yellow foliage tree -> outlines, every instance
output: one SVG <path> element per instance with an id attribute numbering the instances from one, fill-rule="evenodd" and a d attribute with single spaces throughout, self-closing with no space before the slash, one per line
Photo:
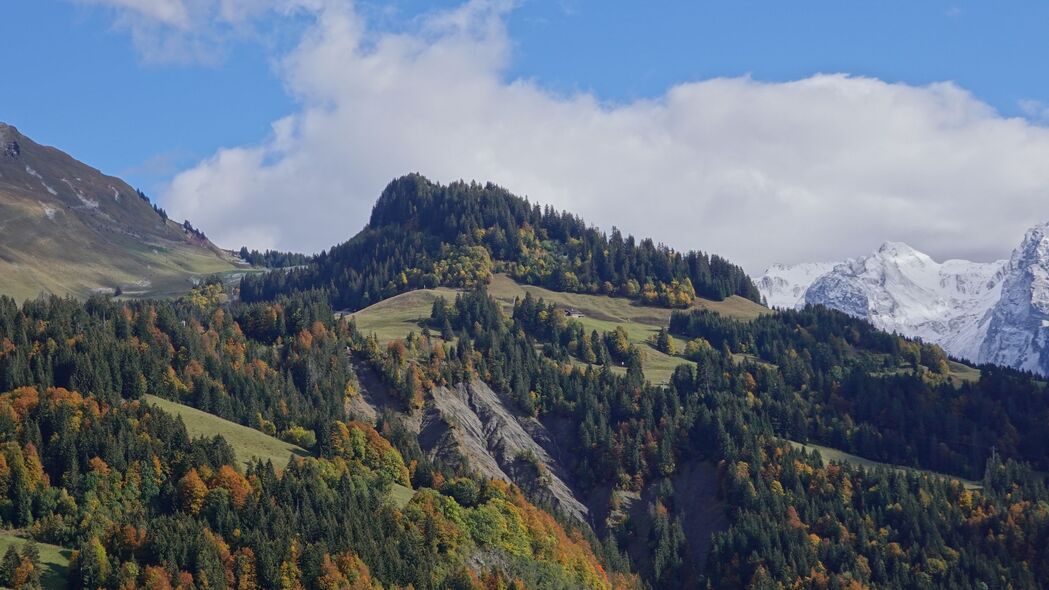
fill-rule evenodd
<path id="1" fill-rule="evenodd" d="M 184 510 L 194 515 L 198 514 L 203 507 L 208 492 L 208 488 L 195 468 L 191 468 L 178 482 L 179 498 L 181 506 Z"/>

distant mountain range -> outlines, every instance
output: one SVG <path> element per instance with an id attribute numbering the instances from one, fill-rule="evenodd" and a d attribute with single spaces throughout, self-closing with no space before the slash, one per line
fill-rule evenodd
<path id="1" fill-rule="evenodd" d="M 821 304 L 870 321 L 877 327 L 939 344 L 950 354 L 970 361 L 994 363 L 1049 375 L 1049 223 L 1032 227 L 1009 259 L 983 263 L 960 260 L 937 261 L 903 243 L 887 242 L 872 254 L 839 262 L 773 266 L 755 283 L 770 307 L 795 308 L 810 304 Z"/>
<path id="2" fill-rule="evenodd" d="M 132 295 L 159 295 L 188 291 L 195 279 L 206 275 L 237 270 L 233 258 L 189 225 L 170 221 L 141 194 L 121 179 L 104 174 L 57 149 L 38 144 L 11 126 L 0 122 L 0 266 L 0 292 L 22 300 L 44 292 L 84 297 L 94 292 L 121 292 Z"/>

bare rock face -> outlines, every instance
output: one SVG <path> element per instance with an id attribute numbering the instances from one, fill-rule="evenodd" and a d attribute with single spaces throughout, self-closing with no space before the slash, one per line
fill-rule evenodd
<path id="1" fill-rule="evenodd" d="M 549 507 L 602 534 L 621 527 L 629 529 L 628 552 L 638 566 L 648 567 L 648 545 L 657 484 L 651 483 L 640 493 L 603 486 L 591 490 L 583 503 L 566 467 L 571 449 L 573 422 L 566 418 L 555 418 L 547 424 L 518 412 L 501 396 L 480 379 L 450 387 L 436 387 L 422 410 L 411 411 L 383 384 L 381 379 L 364 361 L 353 359 L 360 386 L 360 394 L 346 403 L 349 417 L 372 422 L 382 413 L 388 411 L 402 418 L 406 426 L 417 433 L 420 446 L 433 460 L 490 478 L 510 482 L 521 488 L 532 501 Z M 671 481 L 684 532 L 689 541 L 690 557 L 700 564 L 706 558 L 712 533 L 727 528 L 725 506 L 717 497 L 717 479 L 715 467 L 698 459 L 682 464 Z M 472 556 L 480 570 L 499 563 L 500 555 L 479 553 Z"/>
<path id="2" fill-rule="evenodd" d="M 404 419 L 409 428 L 418 433 L 418 417 L 408 413 L 409 408 L 400 400 L 396 396 L 382 380 L 381 376 L 367 363 L 358 358 L 354 358 L 347 349 L 347 355 L 358 378 L 360 390 L 358 395 L 354 396 L 346 401 L 346 411 L 347 417 L 374 425 L 382 412 L 388 411 L 400 416 Z"/>
<path id="3" fill-rule="evenodd" d="M 419 437 L 420 445 L 436 458 L 453 465 L 461 465 L 486 477 L 511 482 L 522 488 L 532 499 L 549 504 L 564 514 L 589 525 L 589 510 L 577 498 L 570 485 L 567 471 L 557 457 L 558 450 L 545 426 L 530 416 L 523 416 L 512 410 L 502 397 L 480 380 L 451 387 L 440 387 L 433 390 L 432 398 L 423 411 Z"/>
<path id="4" fill-rule="evenodd" d="M 0 147 L 6 157 L 17 158 L 21 152 L 21 148 L 16 137 L 16 131 L 14 128 L 0 122 Z"/>
<path id="5" fill-rule="evenodd" d="M 1049 223 L 1034 227 L 1028 231 L 1022 244 L 1014 252 L 1009 262 L 1007 275 L 1002 288 L 1002 296 L 992 311 L 989 328 L 980 350 L 981 360 L 1049 375 Z"/>

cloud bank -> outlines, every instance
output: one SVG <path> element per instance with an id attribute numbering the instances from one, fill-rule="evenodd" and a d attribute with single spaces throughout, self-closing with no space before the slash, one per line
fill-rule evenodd
<path id="1" fill-rule="evenodd" d="M 316 17 L 294 52 L 281 58 L 280 73 L 299 110 L 276 122 L 259 144 L 226 148 L 174 178 L 163 199 L 173 216 L 189 218 L 221 245 L 315 251 L 348 239 L 364 225 L 373 202 L 389 179 L 414 170 L 442 182 L 461 179 L 491 180 L 533 200 L 573 211 L 600 226 L 653 237 L 681 249 L 696 248 L 722 254 L 759 274 L 769 263 L 836 259 L 869 251 L 884 240 L 903 240 L 938 257 L 1000 258 L 1019 242 L 1026 227 L 1049 218 L 1049 129 L 1020 118 L 1006 118 L 952 82 L 912 86 L 841 74 L 820 75 L 784 83 L 768 83 L 744 77 L 683 83 L 650 100 L 611 105 L 590 94 L 558 95 L 529 79 L 506 79 L 513 46 L 504 26 L 508 4 L 473 1 L 451 12 L 430 15 L 408 34 L 369 30 L 366 20 L 346 4 L 321 2 L 304 8 Z M 303 9 L 303 3 L 272 3 L 265 9 Z M 159 7 L 179 0 L 154 0 Z"/>

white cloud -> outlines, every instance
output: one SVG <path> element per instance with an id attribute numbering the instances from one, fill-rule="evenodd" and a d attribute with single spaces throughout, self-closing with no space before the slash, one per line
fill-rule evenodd
<path id="1" fill-rule="evenodd" d="M 281 74 L 300 111 L 275 123 L 269 136 L 256 145 L 226 148 L 175 178 L 165 196 L 166 208 L 178 218 L 187 217 L 221 244 L 313 251 L 348 239 L 363 226 L 376 196 L 391 178 L 414 170 L 440 181 L 464 179 L 492 180 L 522 195 L 574 211 L 597 224 L 659 239 L 679 248 L 697 248 L 726 255 L 756 273 L 772 261 L 830 260 L 868 251 L 884 240 L 901 240 L 934 254 L 989 259 L 1005 255 L 1029 225 L 1049 218 L 1049 130 L 1024 120 L 1004 118 L 952 82 L 919 87 L 843 75 L 821 75 L 786 83 L 765 83 L 748 78 L 714 79 L 674 86 L 658 99 L 608 105 L 590 94 L 557 95 L 531 80 L 506 80 L 512 46 L 503 24 L 507 4 L 474 1 L 454 12 L 430 16 L 414 34 L 373 32 L 352 8 L 337 4 L 315 7 L 317 19 L 294 52 L 282 59 Z"/>
<path id="2" fill-rule="evenodd" d="M 223 61 L 229 40 L 256 37 L 255 25 L 261 16 L 271 13 L 281 16 L 287 16 L 300 11 L 314 11 L 330 1 L 335 2 L 339 0 L 69 0 L 75 3 L 103 7 L 114 12 L 116 26 L 129 32 L 142 57 L 149 61 L 200 63 L 216 65 Z"/>

